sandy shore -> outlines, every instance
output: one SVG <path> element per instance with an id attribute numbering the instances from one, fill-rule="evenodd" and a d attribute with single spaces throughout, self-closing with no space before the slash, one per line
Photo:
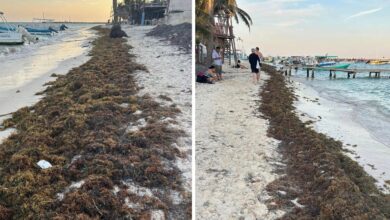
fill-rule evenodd
<path id="1" fill-rule="evenodd" d="M 151 72 L 144 65 L 137 63 L 133 52 L 125 39 L 112 39 L 107 36 L 110 30 L 96 28 L 100 35 L 94 42 L 90 60 L 63 76 L 58 76 L 45 91 L 42 99 L 33 106 L 20 109 L 2 124 L 6 127 L 18 130 L 0 145 L 1 174 L 0 215 L 7 219 L 27 219 L 31 218 L 48 219 L 56 218 L 111 219 L 188 219 L 191 214 L 191 194 L 186 188 L 178 158 L 187 159 L 186 151 L 181 151 L 178 138 L 186 135 L 177 122 L 181 111 L 171 98 L 162 94 L 157 97 L 171 103 L 157 102 L 152 93 L 148 94 L 143 92 L 143 88 L 138 83 L 137 76 L 142 70 L 145 74 Z M 36 163 L 42 159 L 51 165 L 43 170 Z M 187 78 L 190 83 L 190 74 L 186 74 Z M 151 91 L 157 91 L 158 85 Z M 191 97 L 190 90 L 187 95 Z"/>
<path id="2" fill-rule="evenodd" d="M 238 70 L 225 67 L 226 74 L 224 80 L 213 85 L 207 84 L 196 84 L 196 205 L 196 213 L 197 219 L 274 219 L 279 217 L 284 213 L 280 211 L 269 211 L 266 206 L 265 200 L 269 199 L 266 190 L 267 185 L 278 177 L 274 172 L 277 166 L 284 166 L 280 162 L 280 156 L 276 151 L 279 142 L 274 139 L 267 137 L 268 121 L 259 117 L 258 107 L 259 103 L 259 91 L 262 85 L 254 85 L 251 81 L 251 76 L 248 70 Z M 262 80 L 269 77 L 262 73 Z"/>
<path id="3" fill-rule="evenodd" d="M 345 102 L 339 102 L 321 97 L 319 93 L 312 88 L 304 84 L 297 81 L 291 81 L 290 85 L 293 89 L 298 99 L 294 104 L 302 121 L 306 121 L 310 120 L 314 122 L 313 127 L 317 132 L 323 133 L 343 142 L 346 155 L 357 162 L 363 167 L 365 171 L 377 180 L 376 184 L 380 190 L 388 194 L 390 193 L 390 183 L 385 183 L 390 181 L 390 162 L 388 158 L 390 154 L 390 146 L 385 143 L 381 142 L 377 139 L 364 127 L 355 120 L 356 111 L 360 111 L 359 106 L 355 106 Z"/>
<path id="4" fill-rule="evenodd" d="M 287 214 L 281 219 L 388 219 L 390 215 L 389 211 L 390 197 L 379 191 L 375 185 L 375 179 L 368 175 L 360 165 L 345 155 L 345 150 L 343 143 L 318 132 L 314 130 L 312 121 L 302 122 L 294 105 L 297 100 L 294 90 L 288 83 L 286 78 L 269 65 L 264 65 L 271 77 L 264 86 L 261 96 L 263 101 L 260 109 L 264 116 L 270 120 L 270 127 L 268 132 L 270 136 L 282 141 L 278 149 L 283 155 L 283 161 L 287 164 L 283 172 L 285 174 L 267 186 L 268 192 L 275 197 L 272 200 L 277 208 L 288 210 Z M 284 193 L 280 193 L 281 189 Z"/>
<path id="5" fill-rule="evenodd" d="M 40 42 L 40 47 L 35 50 L 28 50 L 26 49 L 21 52 L 0 57 L 0 123 L 9 117 L 7 114 L 11 113 L 23 107 L 32 105 L 39 101 L 42 97 L 35 94 L 45 89 L 44 84 L 56 79 L 50 76 L 54 73 L 61 75 L 66 74 L 70 70 L 81 65 L 91 58 L 87 55 L 91 49 L 88 42 L 92 41 L 96 34 L 88 28 L 83 28 L 72 33 L 68 36 L 65 32 L 63 36 L 54 36 L 61 39 L 52 39 L 50 43 L 44 42 Z M 14 131 L 11 129 L 0 132 L 0 143 Z M 32 45 L 33 48 L 38 45 Z"/>
<path id="6" fill-rule="evenodd" d="M 186 135 L 178 139 L 174 146 L 187 155 L 186 158 L 177 158 L 177 166 L 182 172 L 182 176 L 184 180 L 184 186 L 188 192 L 192 191 L 192 184 L 191 151 L 192 140 L 191 136 L 192 130 L 192 80 L 191 76 L 192 66 L 192 57 L 190 53 L 186 53 L 177 46 L 170 45 L 169 42 L 155 37 L 149 37 L 145 35 L 152 30 L 154 26 L 124 26 L 123 28 L 129 36 L 128 43 L 133 47 L 131 53 L 135 54 L 137 62 L 146 66 L 148 72 L 142 71 L 138 71 L 135 76 L 138 84 L 141 88 L 139 95 L 149 94 L 159 103 L 164 106 L 175 105 L 181 112 L 175 121 L 179 124 L 170 124 L 172 126 L 185 131 Z M 169 121 L 169 118 L 162 118 L 163 121 Z"/>

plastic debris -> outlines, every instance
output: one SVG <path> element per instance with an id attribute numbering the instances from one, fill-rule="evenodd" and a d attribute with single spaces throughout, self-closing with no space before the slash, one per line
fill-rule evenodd
<path id="1" fill-rule="evenodd" d="M 45 160 L 40 160 L 37 164 L 39 167 L 43 169 L 47 169 L 52 167 L 51 163 Z"/>

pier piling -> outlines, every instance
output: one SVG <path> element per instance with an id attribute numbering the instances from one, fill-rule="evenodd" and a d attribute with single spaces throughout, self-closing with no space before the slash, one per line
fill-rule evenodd
<path id="1" fill-rule="evenodd" d="M 315 70 L 322 71 L 329 71 L 329 78 L 336 78 L 336 72 L 343 72 L 347 73 L 347 78 L 351 78 L 351 74 L 353 79 L 357 77 L 355 76 L 359 73 L 369 73 L 369 77 L 371 78 L 373 73 L 375 74 L 374 77 L 375 78 L 381 78 L 381 73 L 390 73 L 390 70 L 386 69 L 341 69 L 333 68 L 319 67 L 307 66 L 301 68 L 306 69 L 307 78 L 309 78 L 310 76 L 310 72 L 311 70 L 311 78 L 314 78 L 315 76 Z"/>

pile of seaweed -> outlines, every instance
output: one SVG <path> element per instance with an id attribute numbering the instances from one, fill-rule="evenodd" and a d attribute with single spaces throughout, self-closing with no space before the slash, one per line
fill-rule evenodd
<path id="1" fill-rule="evenodd" d="M 289 212 L 281 219 L 390 219 L 390 196 L 380 192 L 375 185 L 375 180 L 366 173 L 361 166 L 343 153 L 342 143 L 324 135 L 316 132 L 305 123 L 301 122 L 296 113 L 292 103 L 296 100 L 291 87 L 289 89 L 283 76 L 275 71 L 268 71 L 272 77 L 267 82 L 261 93 L 262 103 L 260 110 L 270 122 L 269 135 L 282 141 L 279 148 L 286 163 L 286 167 L 282 172 L 286 174 L 266 187 L 274 198 L 269 201 L 269 209 L 285 209 Z"/>
<path id="2" fill-rule="evenodd" d="M 126 44 L 124 39 L 110 39 L 108 29 L 96 28 L 100 35 L 94 42 L 90 60 L 82 66 L 72 69 L 66 76 L 56 76 L 58 80 L 51 82 L 43 93 L 45 97 L 34 106 L 22 108 L 13 114 L 11 118 L 3 122 L 4 128 L 16 128 L 18 131 L 0 145 L 0 219 L 150 219 L 156 209 L 167 218 L 191 218 L 191 197 L 183 189 L 178 168 L 173 165 L 176 157 L 184 157 L 173 144 L 183 132 L 174 128 L 160 119 L 166 117 L 174 118 L 179 111 L 175 106 L 162 107 L 147 95 L 140 97 L 136 95 L 138 88 L 133 78 L 133 73 L 137 70 L 145 70 L 145 67 L 135 63 L 134 56 L 129 54 L 130 47 Z M 45 160 L 52 164 L 52 168 L 42 169 L 36 163 L 41 160 Z M 154 194 L 137 192 L 136 187 L 150 190 Z M 179 202 L 172 198 L 172 192 L 179 192 Z M 140 120 L 145 122 L 143 126 L 135 127 Z"/>
<path id="3" fill-rule="evenodd" d="M 164 38 L 170 41 L 172 45 L 177 45 L 182 48 L 186 50 L 187 52 L 191 52 L 192 44 L 192 24 L 188 23 L 181 23 L 183 24 L 173 25 L 169 25 L 163 24 L 159 25 L 154 28 L 148 33 L 147 32 L 147 36 L 152 36 Z"/>

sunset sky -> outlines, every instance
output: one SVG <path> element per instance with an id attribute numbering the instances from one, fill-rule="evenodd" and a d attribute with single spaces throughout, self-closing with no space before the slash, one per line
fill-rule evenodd
<path id="1" fill-rule="evenodd" d="M 248 12 L 251 15 L 253 22 L 250 32 L 247 27 L 241 23 L 235 26 L 235 34 L 244 41 L 238 41 L 238 49 L 244 49 L 248 53 L 252 47 L 260 46 L 266 55 L 337 55 L 341 57 L 361 57 L 380 58 L 385 57 L 390 58 L 390 0 L 237 0 L 238 6 Z"/>
<path id="2" fill-rule="evenodd" d="M 91 22 L 97 22 L 95 21 L 103 22 L 107 21 L 109 18 L 112 6 L 112 0 L 25 0 L 21 1 L 9 0 L 0 0 L 0 11 L 3 11 L 9 21 L 32 21 L 33 18 L 42 18 L 44 12 L 45 18 L 49 18 L 57 20 L 65 20 Z"/>

